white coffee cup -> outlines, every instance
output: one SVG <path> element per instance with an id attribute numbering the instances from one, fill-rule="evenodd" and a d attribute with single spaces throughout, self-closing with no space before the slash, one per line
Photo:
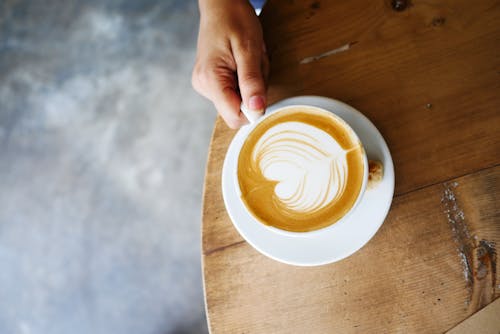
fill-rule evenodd
<path id="1" fill-rule="evenodd" d="M 247 136 L 251 134 L 254 129 L 261 123 L 266 121 L 270 116 L 281 112 L 285 113 L 287 110 L 300 109 L 314 110 L 316 112 L 327 113 L 342 125 L 343 129 L 347 130 L 354 139 L 358 141 L 361 148 L 363 165 L 363 177 L 361 187 L 355 201 L 354 202 L 349 209 L 341 218 L 329 225 L 315 230 L 303 232 L 295 232 L 282 229 L 265 224 L 258 219 L 244 203 L 244 206 L 248 214 L 254 218 L 256 224 L 261 224 L 274 233 L 295 237 L 306 237 L 324 233 L 333 229 L 346 222 L 348 217 L 356 208 L 363 197 L 368 183 L 368 160 L 362 144 L 354 130 L 342 119 L 333 113 L 325 109 L 307 105 L 290 105 L 285 107 L 273 110 L 272 112 L 268 113 L 251 123 L 244 127 L 246 128 L 242 130 L 246 132 Z M 242 195 L 238 178 L 238 168 L 235 168 L 233 177 L 237 193 L 241 199 Z M 239 148 L 238 157 L 243 146 L 242 144 Z"/>

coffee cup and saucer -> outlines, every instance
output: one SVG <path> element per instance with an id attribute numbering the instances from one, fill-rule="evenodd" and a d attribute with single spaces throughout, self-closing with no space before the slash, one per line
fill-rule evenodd
<path id="1" fill-rule="evenodd" d="M 384 221 L 390 207 L 394 191 L 394 167 L 388 147 L 380 133 L 368 118 L 352 107 L 333 99 L 315 96 L 300 96 L 283 100 L 267 108 L 265 115 L 255 122 L 241 128 L 234 137 L 227 151 L 222 172 L 222 189 L 225 206 L 233 224 L 243 238 L 259 252 L 275 260 L 288 264 L 302 266 L 315 266 L 336 262 L 349 256 L 361 248 L 373 237 Z M 378 170 L 378 175 L 372 175 L 373 167 Z"/>

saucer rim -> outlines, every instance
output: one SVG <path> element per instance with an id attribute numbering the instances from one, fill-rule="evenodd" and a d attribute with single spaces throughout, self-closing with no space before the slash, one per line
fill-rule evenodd
<path id="1" fill-rule="evenodd" d="M 316 239 L 320 242 L 327 242 L 321 238 L 331 233 L 334 229 L 321 234 L 289 236 L 270 229 L 248 213 L 246 218 L 241 216 L 236 217 L 236 209 L 230 209 L 229 196 L 237 196 L 237 190 L 231 176 L 230 169 L 237 166 L 237 162 L 228 159 L 232 152 L 236 156 L 239 152 L 233 152 L 239 141 L 240 149 L 246 136 L 253 126 L 246 126 L 240 129 L 233 138 L 226 153 L 222 171 L 222 193 L 225 206 L 232 223 L 242 238 L 260 253 L 279 262 L 297 266 L 319 266 L 339 261 L 353 254 L 366 245 L 379 230 L 386 218 L 391 206 L 394 193 L 394 167 L 390 151 L 383 137 L 373 123 L 365 116 L 353 107 L 335 99 L 319 96 L 306 95 L 288 98 L 277 102 L 268 108 L 270 112 L 292 105 L 308 105 L 329 111 L 342 119 L 353 129 L 353 126 L 333 109 L 342 108 L 347 112 L 353 114 L 355 118 L 361 118 L 365 131 L 369 132 L 369 137 L 376 137 L 376 146 L 382 149 L 384 161 L 384 176 L 388 177 L 388 199 L 383 209 L 376 208 L 372 205 L 369 211 L 380 211 L 380 221 L 370 224 L 372 233 L 368 234 L 354 247 L 329 256 L 324 256 L 318 261 L 311 260 L 305 261 L 289 259 L 294 256 L 285 258 L 272 254 L 273 246 L 262 247 L 248 236 L 240 221 L 250 218 L 250 224 L 257 224 L 264 228 L 275 237 L 284 240 L 288 243 L 293 244 L 295 239 Z M 367 189 L 356 207 L 352 211 L 353 215 L 358 210 L 366 200 L 366 191 L 377 191 L 377 189 Z M 330 227 L 347 224 L 354 216 L 350 214 Z M 369 152 L 366 148 L 366 144 L 362 142 L 368 158 L 369 160 Z M 235 194 L 229 194 L 231 185 Z"/>

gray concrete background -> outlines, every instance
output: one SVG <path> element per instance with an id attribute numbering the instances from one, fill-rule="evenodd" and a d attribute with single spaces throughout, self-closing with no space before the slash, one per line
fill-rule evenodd
<path id="1" fill-rule="evenodd" d="M 162 333 L 206 333 L 200 262 L 200 211 L 202 184 L 209 139 L 215 115 L 211 105 L 193 92 L 190 85 L 190 73 L 194 60 L 198 18 L 196 1 L 181 0 L 53 1 L 0 1 L 0 333 Z"/>

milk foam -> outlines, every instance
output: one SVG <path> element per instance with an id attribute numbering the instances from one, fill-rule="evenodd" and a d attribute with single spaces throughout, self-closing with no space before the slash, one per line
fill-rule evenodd
<path id="1" fill-rule="evenodd" d="M 347 151 L 342 148 L 337 141 L 324 131 L 308 124 L 290 121 L 277 124 L 266 131 L 255 145 L 252 155 L 252 160 L 257 163 L 265 178 L 277 182 L 274 192 L 278 199 L 291 210 L 305 213 L 317 211 L 340 198 L 346 186 L 348 174 L 346 155 Z"/>

